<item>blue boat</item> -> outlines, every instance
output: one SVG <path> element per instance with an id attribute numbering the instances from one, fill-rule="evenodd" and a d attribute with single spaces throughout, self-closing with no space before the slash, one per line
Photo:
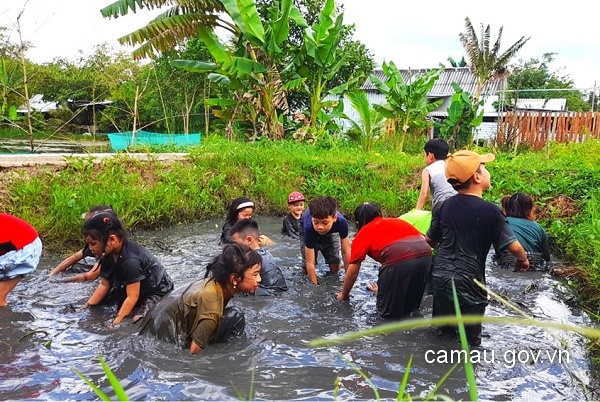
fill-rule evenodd
<path id="1" fill-rule="evenodd" d="M 170 145 L 180 146 L 182 147 L 200 145 L 201 137 L 201 133 L 185 134 L 176 134 L 156 133 L 139 130 L 134 133 L 131 131 L 107 134 L 112 148 L 115 151 L 125 150 L 126 149 L 133 146 Z"/>

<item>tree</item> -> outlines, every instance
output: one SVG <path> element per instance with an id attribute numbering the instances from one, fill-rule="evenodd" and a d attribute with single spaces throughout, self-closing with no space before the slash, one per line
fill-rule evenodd
<path id="1" fill-rule="evenodd" d="M 359 120 L 355 120 L 344 114 L 341 116 L 351 122 L 352 127 L 346 131 L 346 135 L 351 139 L 360 143 L 366 151 L 370 150 L 375 140 L 379 138 L 384 130 L 384 125 L 385 117 L 372 107 L 369 103 L 366 93 L 361 90 L 356 90 L 346 93 L 346 97 L 357 112 L 360 118 Z"/>
<path id="2" fill-rule="evenodd" d="M 510 61 L 530 38 L 522 37 L 505 51 L 500 53 L 501 40 L 504 27 L 500 27 L 496 41 L 490 50 L 490 24 L 484 30 L 483 23 L 481 26 L 480 38 L 478 38 L 469 18 L 465 18 L 466 32 L 459 34 L 460 40 L 466 52 L 470 67 L 477 79 L 477 87 L 473 99 L 474 104 L 478 102 L 485 87 L 491 81 L 506 77 L 509 73 L 507 66 Z"/>
<path id="3" fill-rule="evenodd" d="M 519 63 L 515 64 L 511 67 L 513 71 L 508 79 L 509 96 L 509 100 L 514 103 L 518 98 L 540 98 L 544 99 L 557 98 L 566 98 L 567 102 L 567 109 L 571 111 L 586 111 L 590 110 L 590 105 L 583 100 L 583 94 L 574 88 L 574 83 L 568 75 L 560 75 L 558 71 L 550 71 L 550 65 L 554 60 L 555 53 L 544 53 L 541 59 L 531 59 L 527 61 L 519 60 Z"/>
<path id="4" fill-rule="evenodd" d="M 427 120 L 427 115 L 441 104 L 442 100 L 430 102 L 427 95 L 439 78 L 442 69 L 433 69 L 418 75 L 412 75 L 409 70 L 410 80 L 409 84 L 405 82 L 402 75 L 393 62 L 387 63 L 383 62 L 382 70 L 387 79 L 385 83 L 372 74 L 370 77 L 371 81 L 380 92 L 385 95 L 387 103 L 383 105 L 373 105 L 376 111 L 392 121 L 394 134 L 398 137 L 399 151 L 402 151 L 404 140 L 409 136 L 420 137 L 431 124 Z"/>
<path id="5" fill-rule="evenodd" d="M 464 56 L 458 61 L 457 61 L 450 56 L 446 60 L 450 63 L 451 67 L 457 68 L 458 67 L 466 67 L 468 66 L 467 61 L 466 61 Z"/>
<path id="6" fill-rule="evenodd" d="M 483 100 L 473 104 L 470 93 L 465 92 L 457 83 L 451 83 L 455 93 L 452 97 L 450 106 L 447 110 L 448 116 L 442 123 L 436 123 L 440 130 L 440 137 L 446 139 L 451 149 L 461 149 L 472 143 L 473 137 L 473 130 L 481 124 L 483 120 Z"/>

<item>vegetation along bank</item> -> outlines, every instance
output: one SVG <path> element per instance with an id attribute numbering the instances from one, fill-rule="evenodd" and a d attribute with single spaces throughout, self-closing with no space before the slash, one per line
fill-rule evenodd
<path id="1" fill-rule="evenodd" d="M 284 214 L 286 194 L 295 190 L 302 191 L 309 199 L 319 195 L 331 195 L 338 199 L 341 211 L 348 216 L 360 202 L 369 201 L 380 204 L 386 216 L 397 216 L 413 208 L 419 193 L 420 173 L 424 166 L 422 151 L 416 148 L 401 153 L 384 147 L 367 152 L 355 144 L 321 142 L 314 145 L 289 141 L 244 143 L 228 141 L 218 137 L 206 137 L 201 146 L 189 149 L 190 155 L 186 160 L 169 162 L 132 160 L 125 154 L 96 163 L 91 159 L 74 159 L 65 167 L 50 166 L 6 169 L 0 171 L 0 208 L 26 219 L 38 229 L 47 249 L 66 253 L 81 246 L 81 214 L 95 204 L 111 204 L 129 229 L 154 228 L 224 216 L 228 201 L 242 194 L 251 198 L 258 204 L 258 214 Z M 540 151 L 525 151 L 517 153 L 495 152 L 498 158 L 489 166 L 492 176 L 492 188 L 485 193 L 485 198 L 499 204 L 500 197 L 519 191 L 531 194 L 536 202 L 536 216 L 551 238 L 552 252 L 576 266 L 568 270 L 591 315 L 597 317 L 600 313 L 600 171 L 597 160 L 600 150 L 600 141 L 589 141 L 584 144 L 551 145 Z"/>

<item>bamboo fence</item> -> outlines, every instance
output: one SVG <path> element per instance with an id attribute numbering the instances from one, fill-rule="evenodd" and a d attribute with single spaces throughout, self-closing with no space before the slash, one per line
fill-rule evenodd
<path id="1" fill-rule="evenodd" d="M 600 139 L 600 112 L 550 112 L 528 111 L 519 111 L 503 114 L 499 118 L 496 142 L 500 145 L 517 146 L 521 144 L 526 144 L 536 149 L 541 149 L 550 141 L 563 142 L 583 142 L 591 138 Z"/>

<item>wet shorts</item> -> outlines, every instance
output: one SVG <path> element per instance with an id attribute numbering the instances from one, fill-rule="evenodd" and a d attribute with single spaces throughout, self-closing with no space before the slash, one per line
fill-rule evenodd
<path id="1" fill-rule="evenodd" d="M 36 269 L 40 259 L 42 251 L 42 243 L 38 236 L 33 242 L 18 250 L 13 250 L 5 254 L 0 256 L 0 281 L 12 279 L 20 276 L 24 276 L 30 274 Z"/>
<path id="2" fill-rule="evenodd" d="M 341 243 L 339 233 L 333 233 L 322 236 L 318 243 L 316 244 L 314 249 L 315 253 L 315 260 L 318 256 L 318 252 L 320 251 L 324 258 L 327 264 L 340 264 L 341 260 L 340 258 L 341 252 Z M 305 255 L 303 252 L 303 268 L 305 265 Z"/>

